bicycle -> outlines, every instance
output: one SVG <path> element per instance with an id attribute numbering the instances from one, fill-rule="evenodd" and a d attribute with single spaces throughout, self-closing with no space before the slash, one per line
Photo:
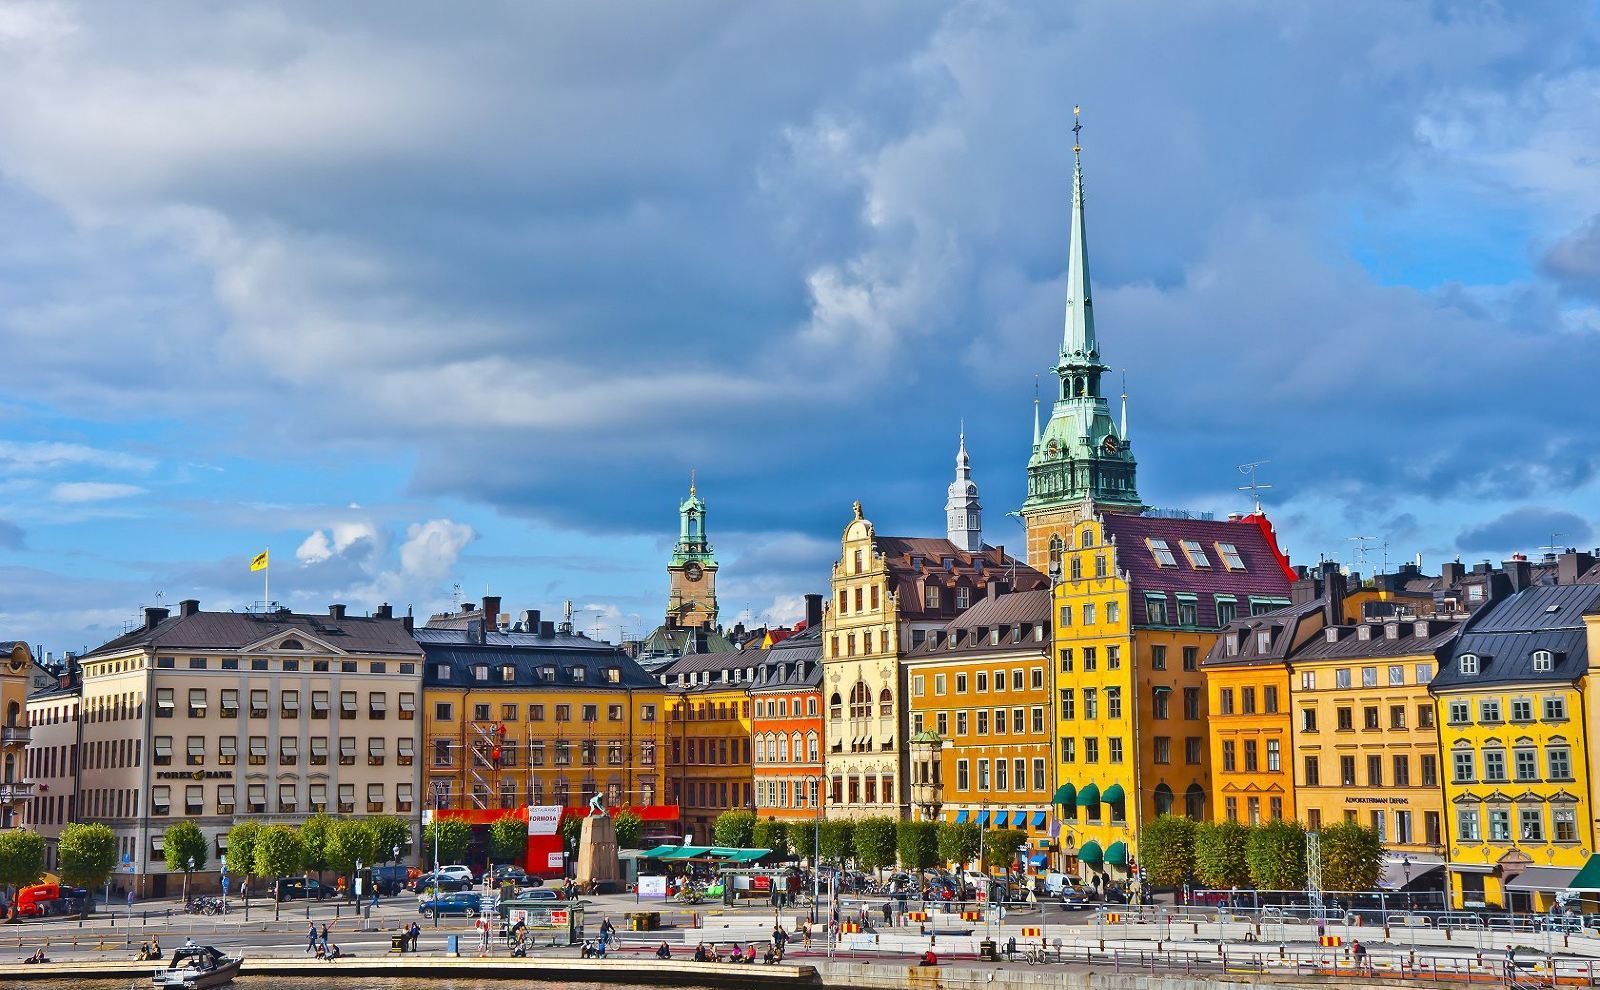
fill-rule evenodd
<path id="1" fill-rule="evenodd" d="M 1047 953 L 1043 945 L 1036 945 L 1032 947 L 1024 950 L 1024 959 L 1031 965 L 1045 964 L 1049 961 Z"/>

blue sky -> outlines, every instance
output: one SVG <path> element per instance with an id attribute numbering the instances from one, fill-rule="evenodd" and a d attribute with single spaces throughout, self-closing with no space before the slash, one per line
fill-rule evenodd
<path id="1" fill-rule="evenodd" d="M 659 622 L 676 504 L 694 467 L 710 509 L 725 615 L 788 620 L 826 580 L 831 551 L 857 497 L 883 532 L 938 534 L 958 423 L 964 419 L 992 542 L 1016 545 L 1035 376 L 1048 371 L 1060 338 L 1073 103 L 1080 103 L 1098 329 L 1106 361 L 1126 373 L 1142 494 L 1156 505 L 1227 511 L 1245 507 L 1236 464 L 1268 458 L 1266 506 L 1295 560 L 1351 559 L 1353 534 L 1386 539 L 1388 560 L 1495 559 L 1548 544 L 1600 545 L 1600 446 L 1589 399 L 1600 360 L 1600 12 L 1593 3 L 1198 3 L 1152 9 L 1116 3 L 875 3 L 852 5 L 699 3 L 481 4 L 467 18 L 437 5 L 240 3 L 213 7 L 0 2 L 0 608 L 0 634 L 68 650 L 99 644 L 158 596 L 234 608 L 260 595 L 244 561 L 271 545 L 274 596 L 298 608 L 448 605 L 454 587 L 549 611 L 568 597 L 607 636 Z"/>

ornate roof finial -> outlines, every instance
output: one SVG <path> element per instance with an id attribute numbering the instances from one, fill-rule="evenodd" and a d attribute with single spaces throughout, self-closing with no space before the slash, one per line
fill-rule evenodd
<path id="1" fill-rule="evenodd" d="M 692 496 L 696 494 L 695 469 L 691 466 L 691 479 L 689 493 Z"/>
<path id="2" fill-rule="evenodd" d="M 1075 163 L 1071 199 L 1071 224 L 1066 294 L 1066 317 L 1061 355 L 1062 362 L 1094 362 L 1098 360 L 1098 348 L 1094 326 L 1088 262 L 1082 169 L 1078 136 L 1081 129 L 1080 108 L 1075 105 L 1073 126 Z"/>
<path id="3" fill-rule="evenodd" d="M 1123 368 L 1122 373 L 1121 408 L 1121 420 L 1119 430 L 1120 439 L 1124 442 L 1128 442 L 1127 411 L 1127 400 L 1128 396 L 1126 388 L 1126 372 Z"/>
<path id="4" fill-rule="evenodd" d="M 1081 114 L 1081 108 L 1078 104 L 1073 107 L 1074 123 L 1072 130 L 1074 134 L 1074 146 L 1073 150 L 1076 157 L 1081 154 L 1081 145 L 1079 139 L 1079 134 L 1082 128 L 1080 116 Z"/>
<path id="5" fill-rule="evenodd" d="M 863 517 L 863 511 L 862 504 L 858 499 L 852 503 L 852 506 L 855 520 L 861 520 Z"/>
<path id="6" fill-rule="evenodd" d="M 1039 446 L 1041 437 L 1040 418 L 1039 377 L 1036 373 L 1035 380 L 1035 394 L 1033 402 L 1034 408 L 1033 439 L 1033 447 L 1036 451 Z"/>

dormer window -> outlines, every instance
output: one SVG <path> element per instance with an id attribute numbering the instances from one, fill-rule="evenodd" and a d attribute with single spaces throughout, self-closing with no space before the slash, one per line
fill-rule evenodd
<path id="1" fill-rule="evenodd" d="M 1162 567 L 1176 567 L 1178 562 L 1167 541 L 1160 539 L 1148 539 L 1147 543 L 1158 565 Z"/>
<path id="2" fill-rule="evenodd" d="M 605 680 L 611 683 L 619 683 L 621 671 L 619 667 L 606 667 L 604 671 Z"/>
<path id="3" fill-rule="evenodd" d="M 1245 570 L 1245 565 L 1237 548 L 1233 543 L 1220 543 L 1215 544 L 1225 566 L 1228 570 Z"/>
<path id="4" fill-rule="evenodd" d="M 1552 652 L 1547 650 L 1537 650 L 1532 655 L 1532 663 L 1534 672 L 1549 672 L 1553 671 L 1554 665 L 1554 656 Z"/>
<path id="5" fill-rule="evenodd" d="M 1182 540 L 1181 545 L 1191 565 L 1198 569 L 1209 569 L 1211 565 L 1202 545 L 1196 540 Z"/>
<path id="6" fill-rule="evenodd" d="M 552 682 L 556 681 L 556 667 L 552 665 L 545 665 L 538 668 L 538 674 L 541 681 Z"/>
<path id="7" fill-rule="evenodd" d="M 1477 675 L 1480 670 L 1480 659 L 1477 654 L 1465 653 L 1458 658 L 1458 669 L 1461 674 L 1466 675 Z"/>
<path id="8" fill-rule="evenodd" d="M 575 682 L 583 682 L 585 679 L 586 669 L 580 666 L 573 666 L 568 669 L 568 673 L 571 679 Z"/>

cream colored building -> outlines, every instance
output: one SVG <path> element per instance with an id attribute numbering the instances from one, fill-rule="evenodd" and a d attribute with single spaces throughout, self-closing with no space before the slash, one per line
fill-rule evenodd
<path id="1" fill-rule="evenodd" d="M 80 730 L 81 684 L 74 678 L 64 676 L 56 687 L 34 693 L 27 698 L 26 711 L 30 735 L 26 756 L 26 773 L 36 793 L 26 806 L 23 825 L 39 834 L 47 841 L 46 868 L 54 871 L 57 864 L 56 842 L 64 825 L 76 820 L 76 797 L 78 742 Z"/>
<path id="2" fill-rule="evenodd" d="M 25 703 L 33 665 L 31 653 L 24 642 L 0 642 L 0 730 L 0 829 L 16 827 L 22 821 L 26 806 L 33 793 L 33 785 L 25 775 L 25 752 L 30 735 L 26 718 Z"/>
<path id="3" fill-rule="evenodd" d="M 107 822 L 117 831 L 122 856 L 143 897 L 165 894 L 168 876 L 162 849 L 165 828 L 184 818 L 196 822 L 214 845 L 203 875 L 214 884 L 228 829 L 239 819 L 295 823 L 320 810 L 341 815 L 394 814 L 421 822 L 417 793 L 422 651 L 407 625 L 384 606 L 372 617 L 347 616 L 342 605 L 331 606 L 327 615 L 294 614 L 284 610 L 257 613 L 201 612 L 197 601 L 186 600 L 174 616 L 163 608 L 146 608 L 143 626 L 84 655 L 77 820 Z"/>

